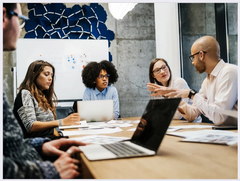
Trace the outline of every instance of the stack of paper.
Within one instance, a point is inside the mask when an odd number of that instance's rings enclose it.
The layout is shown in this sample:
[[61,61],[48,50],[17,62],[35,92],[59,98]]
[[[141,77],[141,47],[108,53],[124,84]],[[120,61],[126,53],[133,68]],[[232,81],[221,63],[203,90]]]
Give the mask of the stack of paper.
[[217,144],[221,144],[232,145],[237,143],[238,141],[238,133],[233,132],[231,131],[213,130],[200,130],[196,131],[189,131],[181,132],[167,133],[167,135],[170,135],[182,137],[187,138],[182,140],[182,141],[191,142],[211,143]]
[[114,133],[122,131],[122,129],[118,127],[114,128],[100,128],[88,129],[84,130],[72,131],[62,131],[63,135],[66,136],[84,135],[93,134],[107,134]]
[[171,132],[176,131],[182,129],[191,129],[198,128],[196,129],[207,128],[211,128],[214,126],[208,125],[197,125],[193,124],[191,125],[187,125],[173,126],[169,126],[168,130],[166,131]]
[[130,139],[126,137],[113,137],[102,135],[92,135],[90,136],[86,136],[74,138],[68,138],[70,139],[77,140],[85,143],[100,144],[108,144],[121,141]]
[[63,126],[59,126],[59,129],[68,129],[81,128],[88,128],[89,127],[85,119],[84,121],[80,121],[80,124],[79,125],[75,125]]

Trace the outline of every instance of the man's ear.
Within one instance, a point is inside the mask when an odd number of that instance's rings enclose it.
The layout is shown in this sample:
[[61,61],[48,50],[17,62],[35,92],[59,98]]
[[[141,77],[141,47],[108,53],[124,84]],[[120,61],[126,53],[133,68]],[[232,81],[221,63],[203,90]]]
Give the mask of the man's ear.
[[3,9],[3,30],[6,26],[6,24],[8,20],[6,8],[4,6]]
[[200,56],[200,61],[204,61],[203,60],[205,57],[205,53],[202,51],[201,50],[199,54]]

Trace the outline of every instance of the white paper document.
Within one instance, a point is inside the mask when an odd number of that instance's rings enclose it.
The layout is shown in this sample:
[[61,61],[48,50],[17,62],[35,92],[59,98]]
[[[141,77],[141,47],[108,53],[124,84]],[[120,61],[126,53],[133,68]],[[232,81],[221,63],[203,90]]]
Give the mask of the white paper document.
[[191,125],[187,125],[173,126],[169,126],[170,129],[191,129],[195,128],[199,129],[204,128],[211,128],[215,125],[197,125],[193,124]]
[[232,132],[232,131],[214,130],[200,130],[196,131],[191,131],[167,133],[167,135],[170,135],[182,137],[187,138],[182,140],[182,141],[191,142],[211,143],[216,144],[221,144],[232,145],[238,142],[238,133]]
[[88,128],[89,127],[86,121],[87,120],[82,120],[84,121],[80,121],[80,125],[75,125],[63,126],[59,126],[59,129],[68,129],[81,128]]
[[207,143],[220,144],[229,145],[233,145],[237,143],[238,141],[238,133],[233,134],[229,134],[223,135],[225,134],[209,133],[211,134],[199,135],[198,136],[184,139],[181,141],[190,142],[194,142]]
[[214,130],[195,130],[197,131],[192,131],[176,132],[168,132],[165,134],[169,135],[181,137],[186,138],[190,138],[198,136],[210,134],[214,134],[225,135],[234,134],[234,132],[230,131]]
[[84,143],[100,144],[108,144],[121,141],[130,139],[131,138],[123,137],[113,137],[102,135],[93,135],[89,136],[86,136],[74,138],[70,138],[68,139],[76,140],[80,141]]
[[109,128],[93,129],[82,130],[76,131],[62,131],[63,135],[64,136],[68,136],[81,135],[96,134],[108,134],[112,133],[121,132],[122,130],[121,128],[117,127],[115,128]]
[[133,129],[129,129],[126,131],[135,131],[137,129],[135,128],[131,128]]
[[112,120],[106,123],[109,125],[110,125],[118,127],[130,127],[134,125],[127,123],[129,122],[124,121]]
[[106,123],[110,123],[119,124],[126,123],[131,124],[135,123],[139,123],[141,121],[139,120],[112,120]]
[[172,132],[182,129],[180,128],[175,128],[169,127],[167,131],[168,132]]

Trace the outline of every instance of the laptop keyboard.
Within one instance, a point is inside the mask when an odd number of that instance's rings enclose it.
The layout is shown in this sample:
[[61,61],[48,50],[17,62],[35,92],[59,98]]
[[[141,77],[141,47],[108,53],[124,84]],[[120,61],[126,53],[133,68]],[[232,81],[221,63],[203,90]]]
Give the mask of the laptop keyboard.
[[121,157],[122,156],[132,156],[141,155],[145,155],[147,154],[143,152],[126,144],[123,142],[116,142],[118,143],[107,144],[103,144],[102,146],[117,156]]

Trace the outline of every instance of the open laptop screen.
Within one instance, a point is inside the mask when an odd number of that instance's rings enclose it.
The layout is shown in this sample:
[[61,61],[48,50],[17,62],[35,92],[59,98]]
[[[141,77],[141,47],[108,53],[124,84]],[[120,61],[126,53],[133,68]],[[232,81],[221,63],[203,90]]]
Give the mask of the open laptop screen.
[[113,119],[113,100],[91,100],[89,101],[79,101],[77,102],[77,106],[78,112],[81,118],[81,120],[86,120],[87,122],[94,121],[109,121]]
[[137,144],[154,151],[157,152],[158,148],[161,143],[164,136],[169,126],[172,119],[181,100],[181,98],[172,98],[170,99],[158,99],[150,100],[140,120],[140,122],[137,127],[135,132],[132,137],[131,142]]

